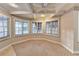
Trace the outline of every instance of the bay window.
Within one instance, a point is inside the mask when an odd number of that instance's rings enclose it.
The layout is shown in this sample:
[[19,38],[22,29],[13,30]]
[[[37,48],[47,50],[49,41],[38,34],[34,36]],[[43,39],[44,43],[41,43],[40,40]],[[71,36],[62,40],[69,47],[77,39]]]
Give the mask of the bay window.
[[58,24],[59,26],[58,21],[59,20],[54,20],[56,21],[52,21],[46,22],[46,33],[50,34],[54,36],[54,35],[58,35],[59,33],[59,29]]

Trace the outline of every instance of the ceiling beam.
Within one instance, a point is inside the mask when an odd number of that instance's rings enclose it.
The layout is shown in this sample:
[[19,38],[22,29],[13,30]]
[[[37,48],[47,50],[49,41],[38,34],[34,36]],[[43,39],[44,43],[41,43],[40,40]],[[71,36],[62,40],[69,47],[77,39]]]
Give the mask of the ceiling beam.
[[61,3],[59,7],[59,4],[56,8],[56,13],[57,13],[63,8],[64,8],[65,5],[68,5],[66,4],[62,4],[61,6]]
[[0,7],[0,12],[10,15],[10,12],[7,10],[5,9],[7,8]]
[[34,19],[32,18],[26,17],[22,17],[17,15],[11,14],[12,16],[16,17],[27,20],[29,19],[30,20]]

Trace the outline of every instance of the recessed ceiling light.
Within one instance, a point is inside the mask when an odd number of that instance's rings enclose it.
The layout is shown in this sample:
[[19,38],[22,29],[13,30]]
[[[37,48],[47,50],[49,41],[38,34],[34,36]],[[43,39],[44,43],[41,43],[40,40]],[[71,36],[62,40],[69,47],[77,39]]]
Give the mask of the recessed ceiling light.
[[51,18],[56,14],[50,14],[50,18]]
[[44,13],[43,15],[42,13],[41,17],[45,17]]
[[10,6],[16,8],[19,6],[14,3],[9,3]]

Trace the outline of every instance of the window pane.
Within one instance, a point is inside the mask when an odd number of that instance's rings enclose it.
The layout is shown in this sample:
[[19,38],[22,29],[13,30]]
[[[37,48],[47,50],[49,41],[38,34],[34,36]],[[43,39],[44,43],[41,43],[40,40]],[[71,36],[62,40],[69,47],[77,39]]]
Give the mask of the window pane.
[[55,21],[46,22],[46,33],[48,33],[54,35],[58,35],[58,21],[59,20]]
[[4,22],[3,25],[6,26],[7,26],[7,22]]
[[7,34],[8,36],[7,31],[3,32],[5,33],[4,36],[7,36]]
[[18,31],[16,29],[16,34],[18,34]]
[[15,23],[15,28],[16,34],[22,34],[22,23],[18,21]]
[[22,34],[20,35],[24,34],[29,33],[28,24],[28,22],[18,21],[17,21],[15,26],[16,26],[15,30],[16,28],[16,34]]
[[23,23],[23,34],[28,33],[29,33],[28,23]]
[[16,27],[16,31],[20,30],[18,29],[20,28]]
[[4,21],[2,19],[2,16],[0,16],[0,21]]
[[3,32],[0,32],[0,37],[3,37]]
[[23,31],[24,35],[26,33],[30,33],[27,31]]
[[54,24],[54,34],[57,35],[58,33],[58,21],[55,21]]
[[32,33],[42,33],[42,22],[32,22]]
[[34,22],[32,24],[32,33],[37,33],[37,24],[38,23]]
[[16,34],[21,35],[22,35],[22,31],[16,31]]
[[42,32],[42,23],[40,22],[38,22],[38,30],[37,28],[39,34],[40,33]]
[[0,22],[0,26],[3,26],[3,22],[1,20]]
[[16,25],[14,26],[18,27],[19,23],[20,22],[16,22]]
[[4,27],[4,31],[8,31],[7,27]]
[[51,34],[51,26],[52,26],[51,22],[47,22],[46,25],[46,33]]
[[8,20],[6,16],[0,16],[0,37],[3,37],[9,35],[7,34],[8,30],[7,31],[8,28]]
[[0,32],[3,32],[3,27],[0,27]]
[[23,33],[28,33],[28,28],[27,27],[23,27]]
[[28,23],[23,23],[23,27],[28,27]]

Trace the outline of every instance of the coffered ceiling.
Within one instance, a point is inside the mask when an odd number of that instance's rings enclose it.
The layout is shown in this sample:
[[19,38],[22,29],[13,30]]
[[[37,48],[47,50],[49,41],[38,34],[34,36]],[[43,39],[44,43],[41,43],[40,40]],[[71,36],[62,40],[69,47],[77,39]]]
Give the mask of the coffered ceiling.
[[[13,5],[17,6],[15,7],[11,6],[11,3],[0,3],[0,10],[3,10],[8,13],[12,15],[21,17],[26,18],[30,18],[31,19],[35,17],[36,14],[37,16],[37,17],[42,14],[46,14],[45,15],[49,14],[53,16],[56,15],[60,15],[64,13],[62,12],[66,12],[65,11],[70,9],[71,8],[75,6],[75,4],[61,3],[14,3]],[[38,14],[39,14],[39,15],[38,16]]]

